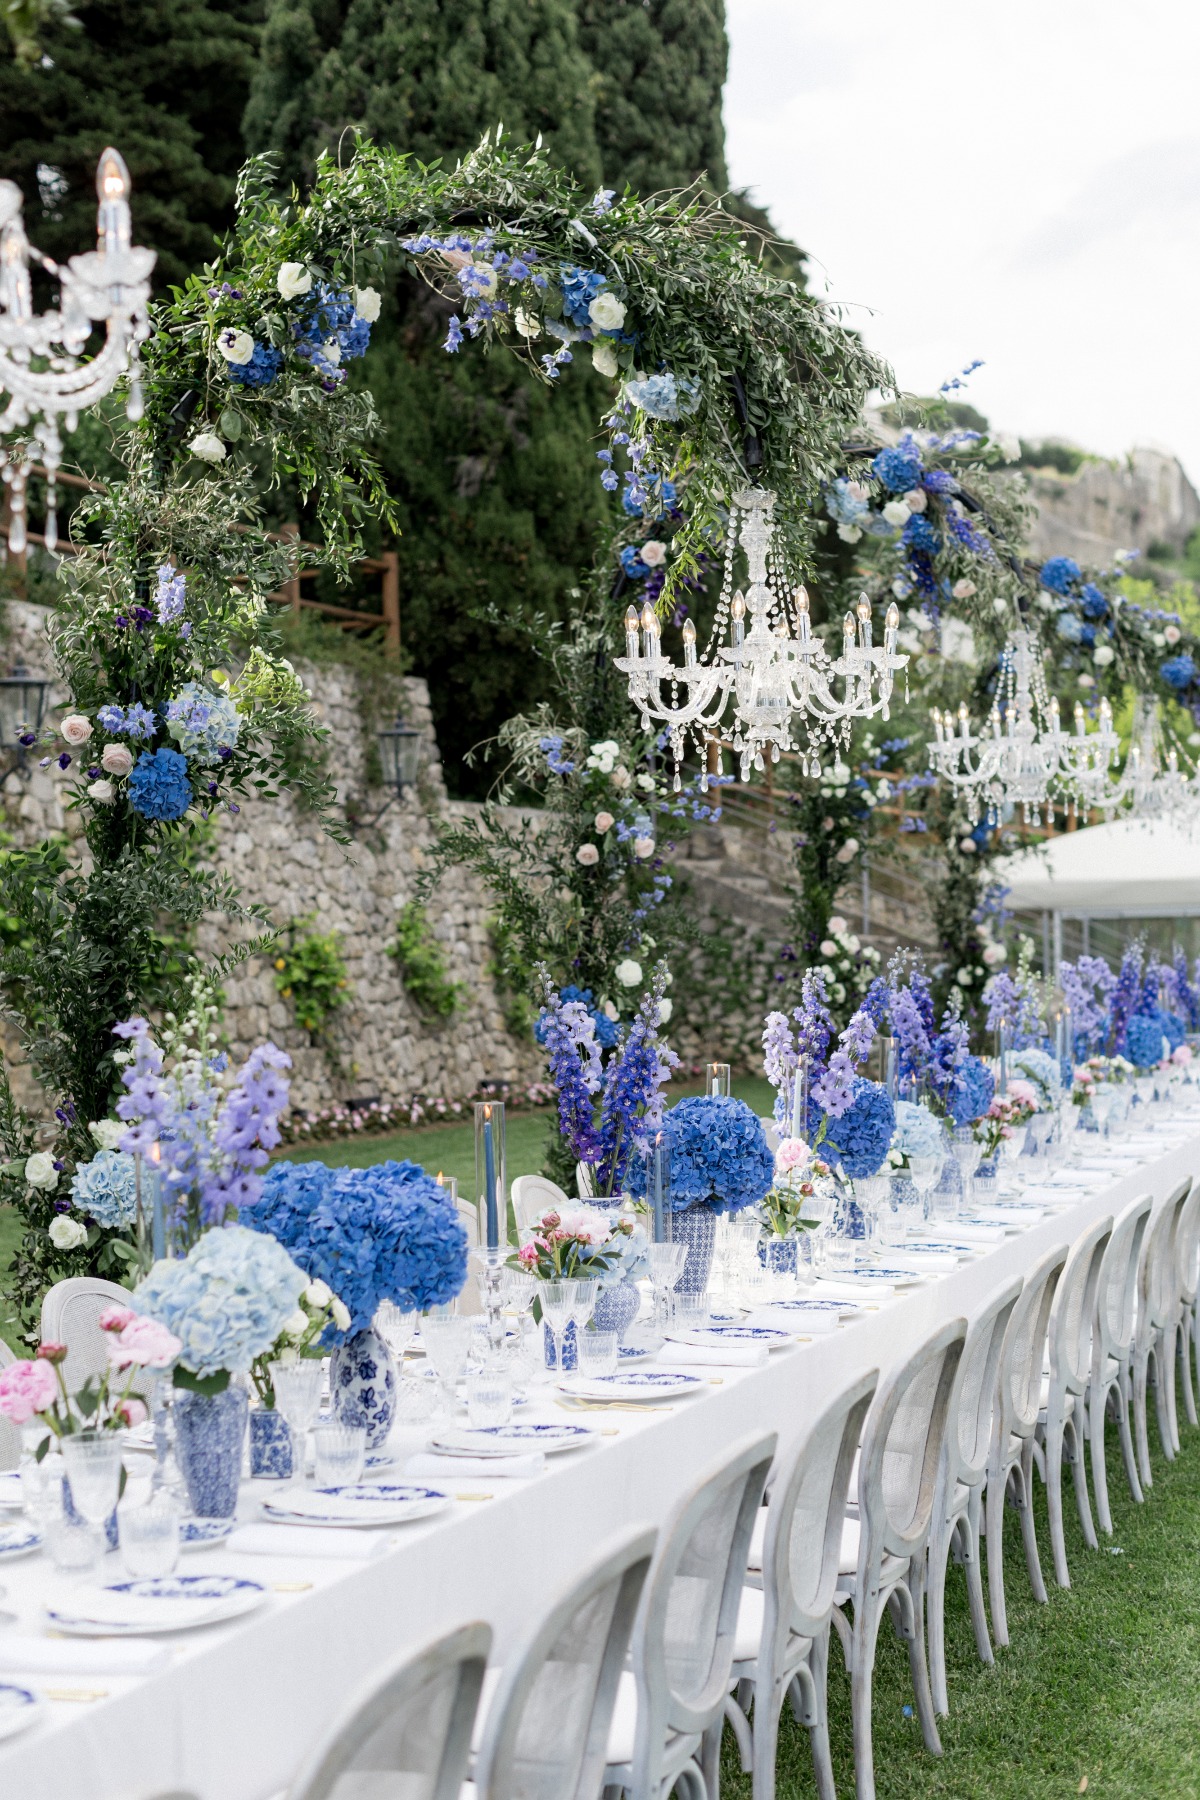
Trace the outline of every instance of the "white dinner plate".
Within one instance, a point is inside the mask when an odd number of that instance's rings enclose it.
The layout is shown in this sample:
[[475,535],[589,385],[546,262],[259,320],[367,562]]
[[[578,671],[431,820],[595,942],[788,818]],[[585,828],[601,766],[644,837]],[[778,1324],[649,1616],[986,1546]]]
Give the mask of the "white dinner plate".
[[764,1301],[755,1311],[764,1313],[769,1312],[784,1314],[826,1312],[847,1318],[855,1316],[862,1310],[852,1302],[820,1296],[814,1293],[811,1298],[792,1298]]
[[0,1524],[0,1561],[14,1560],[29,1554],[39,1548],[42,1542],[42,1534],[31,1526],[23,1523]]
[[668,1341],[697,1346],[722,1347],[731,1344],[742,1344],[773,1349],[789,1347],[794,1343],[792,1335],[781,1328],[738,1323],[728,1325],[724,1324],[686,1329],[668,1329],[665,1334]]
[[489,1427],[467,1427],[443,1431],[430,1439],[430,1449],[452,1455],[500,1457],[540,1450],[548,1454],[576,1449],[597,1440],[595,1431],[586,1427],[564,1423],[515,1423]]
[[911,1270],[888,1265],[859,1265],[844,1271],[831,1270],[817,1277],[818,1283],[828,1281],[831,1285],[844,1286],[851,1289],[861,1286],[865,1292],[873,1288],[884,1288],[916,1285],[923,1278]]
[[581,1398],[618,1401],[652,1402],[697,1392],[706,1384],[703,1377],[657,1369],[630,1370],[613,1375],[592,1377],[569,1377],[557,1384],[562,1392]]
[[294,1489],[261,1504],[267,1518],[323,1526],[388,1526],[427,1517],[449,1506],[451,1497],[437,1489],[411,1483],[358,1483],[312,1490]]
[[260,1583],[229,1575],[207,1574],[151,1577],[77,1590],[69,1599],[45,1610],[48,1621],[59,1631],[78,1636],[113,1636],[182,1631],[221,1622],[247,1613],[265,1601],[267,1590]]
[[10,1683],[0,1683],[0,1739],[11,1737],[30,1726],[40,1715],[41,1705],[35,1694],[24,1688]]

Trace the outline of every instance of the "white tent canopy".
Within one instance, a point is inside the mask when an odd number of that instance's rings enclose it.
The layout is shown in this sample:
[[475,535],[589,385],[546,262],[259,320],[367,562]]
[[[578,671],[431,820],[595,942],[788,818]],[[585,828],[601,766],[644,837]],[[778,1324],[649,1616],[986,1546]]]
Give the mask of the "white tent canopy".
[[1200,836],[1167,820],[1123,819],[1103,825],[1084,828],[1055,837],[1041,846],[1001,860],[995,866],[995,877],[1009,889],[1005,904],[1016,911],[1056,912],[1095,917],[1177,917],[1200,913]]

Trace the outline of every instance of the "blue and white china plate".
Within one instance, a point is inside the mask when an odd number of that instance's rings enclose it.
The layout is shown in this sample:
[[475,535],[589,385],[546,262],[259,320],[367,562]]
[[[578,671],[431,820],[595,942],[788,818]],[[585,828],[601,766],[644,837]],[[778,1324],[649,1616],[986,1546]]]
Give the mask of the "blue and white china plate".
[[75,1590],[69,1599],[46,1609],[46,1618],[59,1631],[78,1636],[120,1636],[185,1630],[228,1620],[253,1610],[265,1600],[267,1591],[262,1584],[244,1578],[215,1574],[158,1576]]
[[221,1519],[204,1519],[188,1518],[180,1522],[180,1546],[183,1551],[201,1550],[222,1542],[229,1537],[234,1521]]
[[619,1345],[618,1354],[619,1359],[622,1363],[642,1361],[646,1360],[653,1352],[645,1346],[627,1345]]
[[42,1534],[32,1527],[22,1524],[0,1525],[0,1561],[15,1560],[31,1553],[40,1547],[42,1540]]
[[19,1474],[14,1471],[0,1473],[0,1510],[22,1510],[24,1501]]
[[596,1432],[583,1426],[564,1423],[512,1423],[489,1427],[469,1427],[444,1431],[430,1439],[430,1448],[446,1454],[498,1457],[538,1450],[551,1453],[574,1449],[596,1440]]
[[668,1340],[689,1345],[718,1347],[730,1344],[746,1344],[774,1349],[790,1346],[793,1341],[791,1334],[779,1328],[737,1323],[713,1325],[691,1329],[669,1330],[665,1334]]
[[437,1489],[411,1483],[364,1483],[316,1489],[293,1489],[262,1503],[264,1516],[274,1520],[323,1526],[382,1526],[408,1522],[438,1513],[450,1504],[450,1496]]
[[977,1242],[971,1244],[953,1240],[930,1238],[907,1242],[904,1247],[906,1253],[923,1253],[952,1254],[965,1257],[978,1255],[985,1246]]
[[798,1313],[828,1312],[842,1316],[849,1316],[857,1310],[853,1303],[815,1295],[811,1298],[793,1298],[765,1301],[759,1310],[763,1312]]
[[922,1278],[911,1270],[872,1265],[862,1265],[843,1271],[829,1271],[818,1280],[827,1280],[831,1283],[855,1286],[861,1283],[868,1287],[875,1286],[891,1286],[914,1285]]
[[0,1740],[10,1737],[30,1726],[41,1713],[41,1705],[35,1694],[24,1688],[10,1683],[0,1683]]
[[655,1369],[631,1370],[613,1375],[590,1377],[570,1377],[558,1383],[560,1390],[576,1397],[602,1400],[650,1402],[669,1396],[677,1397],[698,1391],[706,1384],[701,1376]]

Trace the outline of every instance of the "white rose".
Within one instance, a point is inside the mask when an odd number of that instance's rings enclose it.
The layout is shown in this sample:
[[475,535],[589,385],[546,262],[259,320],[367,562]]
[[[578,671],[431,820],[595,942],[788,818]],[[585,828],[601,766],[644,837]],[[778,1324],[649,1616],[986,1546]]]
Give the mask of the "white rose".
[[50,1191],[57,1187],[59,1180],[59,1172],[54,1165],[54,1158],[49,1152],[43,1151],[32,1154],[26,1161],[24,1167],[24,1178],[29,1187]]
[[539,319],[522,308],[517,306],[514,313],[514,322],[516,330],[520,335],[528,340],[536,339],[540,335],[541,327]]
[[966,967],[960,967],[955,978],[956,984],[961,987],[968,987],[971,983],[972,977],[972,973],[970,969]]
[[222,440],[212,432],[201,432],[194,437],[187,446],[192,455],[210,464],[217,464],[226,460],[227,452]]
[[1174,646],[1180,641],[1181,633],[1179,626],[1174,625],[1169,625],[1164,628],[1163,636],[1167,644]]
[[1112,647],[1108,645],[1099,645],[1093,651],[1093,662],[1100,667],[1106,667],[1113,662],[1115,653]]
[[603,1005],[601,1009],[605,1017],[615,1023],[619,1017],[619,1012],[614,1002],[610,999],[604,1001]]
[[957,599],[966,599],[974,595],[976,591],[976,584],[968,578],[962,578],[954,583],[952,590],[953,597]]
[[494,297],[498,287],[499,278],[495,269],[474,262],[471,266],[473,273],[471,295],[487,299]]
[[333,1298],[331,1302],[331,1310],[333,1322],[337,1329],[344,1331],[350,1326],[351,1316],[348,1309],[340,1299]]
[[1089,689],[1095,685],[1094,677],[1086,673],[1082,673],[1077,677],[1080,688]]
[[614,815],[606,811],[602,811],[595,814],[594,827],[598,833],[603,834],[610,830],[615,822]]
[[600,854],[598,847],[590,842],[586,842],[579,846],[576,852],[576,859],[583,867],[593,867],[598,863]]
[[113,784],[110,780],[102,778],[90,783],[87,789],[88,796],[99,804],[111,804],[115,801],[116,795]]
[[617,982],[624,987],[631,988],[640,986],[642,979],[642,970],[640,964],[632,959],[625,959],[617,965],[614,971],[614,975]]
[[222,331],[217,338],[217,348],[228,363],[235,365],[243,365],[249,362],[254,354],[255,344],[253,337],[248,333],[230,328]]
[[111,743],[104,747],[101,757],[101,764],[108,773],[120,777],[128,776],[133,766],[132,752],[124,745]]
[[841,863],[848,863],[858,851],[859,845],[857,838],[850,837],[835,854],[835,860]]
[[86,1242],[87,1231],[82,1222],[65,1215],[60,1215],[54,1219],[48,1229],[48,1236],[55,1247],[61,1250],[72,1250]]
[[842,523],[837,526],[837,535],[843,541],[849,544],[856,544],[863,535],[861,529],[856,526]]
[[997,966],[1007,961],[1007,951],[1005,945],[993,943],[986,946],[982,953],[982,962],[989,967]]
[[92,722],[82,715],[72,714],[64,718],[60,727],[62,736],[68,744],[77,747],[87,742],[93,734]]
[[624,324],[626,316],[626,307],[610,289],[599,293],[591,302],[588,309],[590,322],[597,329],[606,331],[620,330]]
[[891,586],[894,597],[900,600],[907,598],[911,592],[911,585],[902,577],[895,577],[892,582]]
[[285,262],[280,266],[277,277],[277,288],[283,299],[289,300],[308,293],[312,286],[312,278],[302,262]]
[[993,610],[996,615],[1003,617],[1007,612],[1009,608],[1009,603],[1007,599],[1003,597],[998,597],[993,600]]
[[639,552],[641,559],[648,567],[653,568],[661,566],[665,563],[667,556],[667,546],[663,541],[651,539],[642,544]]
[[359,317],[369,324],[373,324],[379,319],[381,307],[381,295],[373,287],[355,288],[355,309]]
[[852,955],[857,954],[860,948],[860,940],[856,934],[851,934],[845,938],[845,949]]
[[335,368],[340,365],[342,352],[340,343],[336,336],[331,336],[322,343],[322,354],[327,362]]
[[282,1330],[285,1335],[294,1339],[300,1339],[308,1329],[310,1321],[306,1312],[302,1308],[298,1308],[285,1320]]
[[664,997],[659,1004],[659,1015],[660,1023],[665,1025],[670,1020],[673,1010],[673,1003],[670,998]]
[[836,953],[836,944],[830,939],[824,939],[819,946],[821,955],[827,957],[833,957]]
[[961,840],[959,848],[962,853],[970,855],[976,853],[978,847],[974,839],[970,837],[965,837]]
[[636,780],[636,784],[639,789],[644,792],[651,792],[655,791],[655,782],[654,777],[647,773],[638,773]]
[[1157,648],[1162,648],[1166,646],[1167,640],[1165,632],[1153,632],[1151,638],[1152,644]]
[[89,1132],[99,1149],[110,1150],[118,1148],[122,1138],[129,1127],[120,1120],[105,1120],[89,1122]]
[[1021,448],[1019,439],[1014,433],[1000,433],[994,435],[992,441],[1006,461],[1011,462],[1019,460],[1021,455]]
[[631,777],[629,770],[622,765],[618,765],[611,773],[611,779],[613,786],[619,790],[623,790],[630,785]]
[[829,931],[835,936],[839,936],[845,933],[847,926],[847,922],[845,918],[840,915],[832,915],[828,922]]
[[309,1305],[319,1309],[328,1306],[332,1298],[332,1290],[324,1281],[317,1279],[312,1281],[306,1286],[302,1297]]
[[918,488],[907,492],[901,497],[912,513],[920,513],[925,511],[927,506],[927,497],[924,489]]
[[[836,785],[845,786],[850,781],[852,770],[838,759],[833,765],[830,771],[830,777]],[[844,920],[839,928],[844,930]],[[831,920],[831,929],[836,929],[834,928]]]
[[904,499],[897,499],[889,502],[882,507],[882,516],[888,524],[897,527],[903,527],[911,516],[909,507]]
[[593,368],[605,378],[615,379],[619,372],[618,360],[612,345],[606,341],[598,341],[592,345],[591,355]]
[[655,846],[655,841],[653,837],[639,836],[634,839],[633,846],[635,857],[640,860],[645,860],[654,854]]

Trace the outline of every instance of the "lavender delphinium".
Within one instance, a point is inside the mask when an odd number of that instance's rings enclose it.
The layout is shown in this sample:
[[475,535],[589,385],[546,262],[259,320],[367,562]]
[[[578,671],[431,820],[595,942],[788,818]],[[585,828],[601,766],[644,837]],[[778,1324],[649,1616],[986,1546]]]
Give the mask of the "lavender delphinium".
[[586,1006],[580,1001],[563,1002],[549,977],[548,971],[543,964],[539,970],[546,1001],[538,1022],[538,1035],[545,1046],[551,1078],[557,1091],[559,1130],[579,1163],[594,1164],[600,1159],[601,1143],[595,1126],[593,1098],[602,1086],[602,1066],[600,1048],[596,1041],[594,1022]]
[[1109,1014],[1108,1002],[1117,980],[1104,958],[1082,954],[1075,962],[1064,961],[1059,964],[1059,983],[1070,1015],[1073,1040],[1072,1054],[1076,1061],[1097,1051],[1107,1035]]
[[767,1015],[763,1031],[764,1070],[767,1079],[776,1090],[774,1113],[777,1124],[786,1129],[792,1114],[794,1086],[798,1064],[798,1058],[791,1025],[785,1013],[773,1010]]
[[932,1045],[925,1009],[922,1003],[924,996],[914,991],[913,983],[918,979],[915,974],[905,986],[892,985],[889,996],[889,1015],[897,1047],[898,1071],[903,1080],[920,1080],[926,1073],[930,1060]]
[[856,1067],[866,1059],[875,1035],[875,1024],[866,1009],[859,1009],[852,1016],[829,1060],[828,1065],[812,1086],[812,1098],[829,1118],[841,1118],[853,1103],[859,1083]]
[[1136,1009],[1141,988],[1141,975],[1143,952],[1140,943],[1135,942],[1126,948],[1112,992],[1109,1013],[1109,1039],[1107,1048],[1110,1054],[1123,1053],[1128,1023]]

